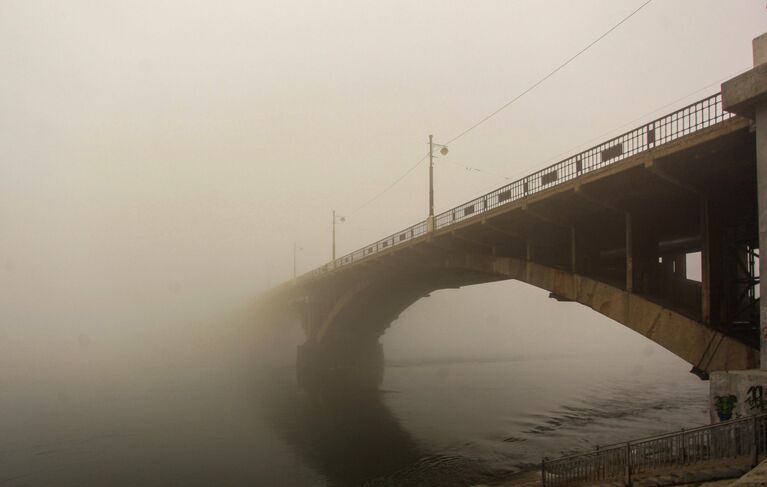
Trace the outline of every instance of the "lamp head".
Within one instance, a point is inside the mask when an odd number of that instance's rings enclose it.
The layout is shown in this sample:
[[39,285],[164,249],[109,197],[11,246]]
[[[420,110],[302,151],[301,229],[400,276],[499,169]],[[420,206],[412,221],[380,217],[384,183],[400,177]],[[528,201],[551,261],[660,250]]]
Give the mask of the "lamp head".
[[443,146],[440,150],[440,154],[443,154],[441,155],[446,156],[448,153],[449,152],[447,147],[445,146]]

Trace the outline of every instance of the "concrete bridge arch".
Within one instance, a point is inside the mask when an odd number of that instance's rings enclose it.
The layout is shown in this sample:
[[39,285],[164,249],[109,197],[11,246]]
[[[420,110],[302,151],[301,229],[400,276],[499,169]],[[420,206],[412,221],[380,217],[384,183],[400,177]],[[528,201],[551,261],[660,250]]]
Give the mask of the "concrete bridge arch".
[[516,258],[478,254],[444,255],[426,262],[419,257],[418,273],[402,276],[384,271],[374,273],[366,280],[361,279],[338,293],[333,305],[325,306],[326,312],[315,315],[314,321],[304,323],[308,341],[299,350],[299,376],[302,380],[324,374],[343,374],[346,381],[350,373],[369,385],[377,385],[383,377],[383,352],[379,339],[390,325],[404,311],[418,300],[438,290],[505,280],[516,280],[549,292],[552,298],[584,305],[664,347],[690,364],[694,372],[702,376],[714,370],[738,370],[752,367],[758,360],[758,349],[675,310],[663,306],[647,298],[604,282],[563,269]]

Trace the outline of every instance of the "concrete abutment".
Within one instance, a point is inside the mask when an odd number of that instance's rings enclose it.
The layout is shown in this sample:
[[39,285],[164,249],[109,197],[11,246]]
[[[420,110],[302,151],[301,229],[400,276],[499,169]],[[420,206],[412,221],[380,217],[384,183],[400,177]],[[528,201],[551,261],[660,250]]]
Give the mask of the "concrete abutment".
[[[767,33],[753,40],[754,60],[754,68],[722,84],[722,95],[724,108],[754,121],[756,136],[756,181],[758,200],[758,223],[759,249],[767,248]],[[760,300],[759,312],[760,318],[760,369],[717,372],[711,376],[710,391],[710,413],[712,422],[724,421],[767,411],[767,404],[764,393],[767,388],[767,302]],[[767,259],[760,259],[759,268],[761,277],[767,272]],[[767,283],[762,278],[759,284],[760,296],[764,296],[767,291]]]

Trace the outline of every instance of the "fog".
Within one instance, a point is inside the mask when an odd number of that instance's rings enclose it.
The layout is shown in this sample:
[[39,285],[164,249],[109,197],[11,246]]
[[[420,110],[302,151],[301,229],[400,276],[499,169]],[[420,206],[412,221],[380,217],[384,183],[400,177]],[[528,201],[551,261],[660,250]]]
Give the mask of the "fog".
[[[63,375],[77,381],[108,381],[119,372],[259,355],[258,333],[249,334],[250,310],[259,293],[292,277],[294,242],[299,274],[329,261],[331,210],[347,217],[336,227],[339,255],[424,219],[427,212],[427,168],[423,164],[381,195],[425,154],[428,133],[444,143],[513,98],[640,5],[641,1],[334,2],[71,1],[60,2],[0,0],[0,376],[6,392],[33,384],[55,384]],[[765,30],[765,1],[657,0],[525,97],[452,144],[436,168],[436,209],[441,211],[627,129],[718,90],[718,83],[751,66],[751,39]],[[437,293],[408,309],[383,337],[385,352],[391,361],[602,353],[668,354],[649,341],[577,304],[556,302],[541,291],[516,283],[499,283]],[[291,357],[301,332],[294,329],[285,345]]]

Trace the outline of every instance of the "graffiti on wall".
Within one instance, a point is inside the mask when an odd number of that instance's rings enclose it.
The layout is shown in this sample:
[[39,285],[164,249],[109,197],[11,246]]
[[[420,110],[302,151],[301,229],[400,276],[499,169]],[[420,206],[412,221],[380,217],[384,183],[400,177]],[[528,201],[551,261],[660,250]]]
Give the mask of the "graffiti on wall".
[[735,395],[730,394],[725,396],[715,396],[715,404],[714,404],[717,415],[720,421],[724,421],[732,419],[733,413],[737,404],[738,400]]
[[762,385],[758,385],[754,386],[751,386],[747,391],[745,402],[748,405],[750,414],[755,414],[767,411],[767,404],[764,399],[764,389]]
[[754,415],[767,413],[767,384],[766,380],[767,374],[762,374],[754,377],[743,377],[747,379],[722,384],[717,382],[715,389],[711,390],[711,409],[712,421],[724,421],[746,417]]

